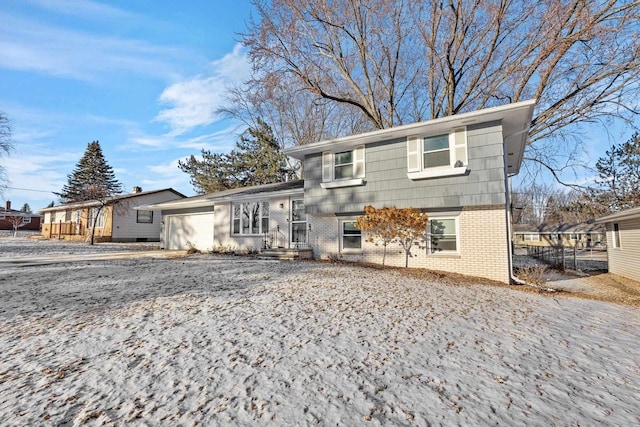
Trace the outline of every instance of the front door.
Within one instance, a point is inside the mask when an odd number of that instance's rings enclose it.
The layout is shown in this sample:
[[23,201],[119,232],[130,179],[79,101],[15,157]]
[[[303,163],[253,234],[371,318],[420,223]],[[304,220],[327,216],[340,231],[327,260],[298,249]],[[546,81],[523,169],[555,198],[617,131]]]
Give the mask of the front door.
[[307,247],[307,217],[305,213],[304,202],[302,199],[291,200],[290,227],[291,247],[296,248]]

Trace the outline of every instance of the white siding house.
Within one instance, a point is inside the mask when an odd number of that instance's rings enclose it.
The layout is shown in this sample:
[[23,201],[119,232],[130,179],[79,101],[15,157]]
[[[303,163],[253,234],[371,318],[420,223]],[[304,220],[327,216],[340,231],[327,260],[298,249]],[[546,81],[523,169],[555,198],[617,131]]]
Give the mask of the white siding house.
[[606,228],[608,264],[609,272],[615,274],[635,280],[640,281],[640,207],[617,212],[599,219],[595,222],[605,224]]
[[87,240],[91,233],[91,229],[96,213],[100,212],[96,225],[94,237],[97,242],[112,241],[122,242],[133,241],[159,241],[162,224],[162,219],[160,215],[150,210],[138,210],[137,206],[179,199],[184,199],[184,195],[170,188],[150,191],[143,191],[138,187],[134,187],[133,193],[111,197],[104,202],[104,206],[100,207],[101,203],[97,201],[90,201],[66,204],[40,210],[44,215],[44,221],[42,225],[42,235],[47,238],[74,240]]

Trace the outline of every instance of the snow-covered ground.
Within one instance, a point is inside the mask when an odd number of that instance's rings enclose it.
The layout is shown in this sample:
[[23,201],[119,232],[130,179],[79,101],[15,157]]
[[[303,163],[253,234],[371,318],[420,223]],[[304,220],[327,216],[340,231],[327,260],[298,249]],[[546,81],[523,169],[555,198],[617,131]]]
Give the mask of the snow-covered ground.
[[[394,271],[328,263],[262,261],[250,258],[198,255],[179,259],[131,259],[67,263],[33,267],[3,265],[0,274],[0,425],[208,425],[523,425],[637,425],[640,421],[640,312],[634,307],[568,297],[550,297],[501,287],[461,283],[454,285],[429,282]],[[0,240],[0,257],[10,257],[9,241],[16,252],[46,255],[49,243],[4,238]],[[62,243],[50,250],[84,250],[85,245]]]

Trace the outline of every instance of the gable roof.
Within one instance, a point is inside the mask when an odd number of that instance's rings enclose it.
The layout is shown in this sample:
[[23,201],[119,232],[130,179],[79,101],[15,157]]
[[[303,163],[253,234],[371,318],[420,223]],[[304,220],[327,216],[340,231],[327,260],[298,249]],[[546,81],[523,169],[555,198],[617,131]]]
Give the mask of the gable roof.
[[231,201],[253,200],[261,197],[265,195],[271,195],[275,194],[280,195],[299,194],[303,192],[304,184],[304,180],[294,180],[285,182],[259,185],[247,187],[242,187],[183,199],[135,207],[138,209],[148,210],[171,209],[180,209],[201,207],[208,206],[214,206],[216,202]]
[[30,217],[34,218],[36,217],[40,217],[41,215],[31,212],[24,212],[19,210],[11,209],[7,209],[3,207],[0,207],[0,215],[17,216]]
[[[181,198],[185,198],[186,196],[179,192],[171,188],[164,188],[166,189],[153,190],[114,196],[107,198],[109,204],[152,194],[169,191],[175,194]],[[38,212],[48,212],[71,209],[100,206],[100,202],[96,200],[91,200],[89,201],[77,202],[60,205],[48,208],[39,209]]]
[[607,215],[597,219],[595,222],[600,224],[616,220],[631,219],[636,218],[640,218],[640,207],[633,208],[624,210]]
[[294,147],[284,150],[287,155],[303,161],[306,155],[323,152],[329,150],[348,150],[360,145],[418,135],[435,134],[449,131],[455,127],[493,121],[501,121],[503,130],[503,139],[506,144],[508,173],[513,176],[519,172],[531,122],[536,99],[524,101],[440,118],[422,122],[385,129],[344,137],[327,140],[306,145]]

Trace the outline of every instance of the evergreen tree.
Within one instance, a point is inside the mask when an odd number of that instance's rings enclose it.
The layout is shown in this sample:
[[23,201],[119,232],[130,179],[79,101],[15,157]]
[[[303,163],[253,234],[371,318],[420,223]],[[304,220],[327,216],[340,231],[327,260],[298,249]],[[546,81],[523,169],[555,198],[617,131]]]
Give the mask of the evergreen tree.
[[98,141],[94,141],[89,143],[84,154],[77,164],[71,175],[68,175],[68,182],[63,187],[61,193],[54,193],[58,195],[63,203],[78,202],[92,200],[101,200],[122,193],[122,186],[116,178],[112,168],[105,160],[102,150]]
[[640,206],[640,134],[636,132],[628,141],[622,144],[614,144],[611,149],[606,152],[606,156],[599,159],[595,166],[599,174],[598,187],[592,191],[592,197],[595,202],[607,207],[611,212]]
[[21,209],[21,212],[27,213],[31,212],[31,209],[28,203],[24,203],[24,204]]
[[282,182],[295,177],[295,170],[288,165],[286,157],[268,124],[259,119],[257,127],[250,127],[236,144],[236,148],[227,154],[212,153],[208,150],[201,150],[202,159],[198,159],[193,155],[185,161],[179,161],[179,168],[191,176],[191,182],[197,192],[201,194],[254,185]]

